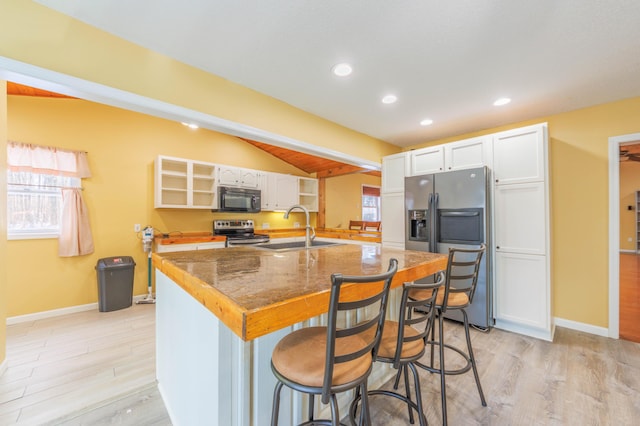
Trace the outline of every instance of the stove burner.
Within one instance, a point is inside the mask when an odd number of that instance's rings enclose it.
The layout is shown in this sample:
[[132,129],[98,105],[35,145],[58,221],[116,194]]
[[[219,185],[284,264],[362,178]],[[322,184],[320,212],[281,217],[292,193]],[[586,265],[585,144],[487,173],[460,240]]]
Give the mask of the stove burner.
[[213,223],[213,229],[214,235],[223,235],[227,237],[227,246],[240,245],[257,244],[269,242],[269,236],[264,234],[254,234],[254,224],[253,220],[249,219],[247,220],[215,220]]

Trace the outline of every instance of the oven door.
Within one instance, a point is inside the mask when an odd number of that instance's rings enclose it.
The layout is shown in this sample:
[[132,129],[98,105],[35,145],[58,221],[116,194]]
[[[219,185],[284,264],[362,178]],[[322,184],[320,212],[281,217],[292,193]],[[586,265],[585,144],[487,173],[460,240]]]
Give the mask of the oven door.
[[238,246],[242,246],[260,244],[267,243],[270,241],[270,237],[267,235],[260,235],[256,234],[249,237],[230,237],[232,238],[227,237],[227,247]]
[[256,190],[239,188],[223,187],[219,187],[219,211],[226,212],[237,212],[256,213],[260,212],[261,204],[261,190]]

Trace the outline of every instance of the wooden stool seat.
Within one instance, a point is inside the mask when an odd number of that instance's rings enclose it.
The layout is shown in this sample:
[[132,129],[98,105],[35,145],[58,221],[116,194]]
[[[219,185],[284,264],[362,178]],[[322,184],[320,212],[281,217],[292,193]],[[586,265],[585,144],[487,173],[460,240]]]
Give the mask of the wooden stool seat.
[[[281,339],[273,350],[272,359],[273,366],[278,372],[292,381],[305,386],[321,388],[323,384],[326,359],[327,327],[310,327],[295,331]],[[358,380],[367,374],[373,362],[371,352],[367,353],[356,359],[335,365],[332,378],[333,385],[338,386]],[[357,335],[336,340],[336,354],[352,353],[366,347],[368,341]]]

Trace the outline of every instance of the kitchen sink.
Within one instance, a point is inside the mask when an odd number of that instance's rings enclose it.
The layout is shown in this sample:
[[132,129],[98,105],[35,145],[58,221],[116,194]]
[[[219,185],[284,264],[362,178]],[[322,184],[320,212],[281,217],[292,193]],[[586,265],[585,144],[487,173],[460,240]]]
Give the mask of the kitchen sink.
[[[252,246],[261,249],[277,251],[288,251],[292,250],[305,249],[305,241],[291,241],[293,242],[272,243],[260,244]],[[313,240],[310,249],[324,247],[328,247],[337,245],[341,245],[341,243],[326,241],[317,241]]]

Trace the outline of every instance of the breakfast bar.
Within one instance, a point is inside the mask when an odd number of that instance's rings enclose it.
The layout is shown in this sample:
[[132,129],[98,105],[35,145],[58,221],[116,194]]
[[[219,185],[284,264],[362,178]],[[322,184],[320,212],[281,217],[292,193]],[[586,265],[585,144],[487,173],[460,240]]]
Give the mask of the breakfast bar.
[[[350,275],[376,274],[385,271],[392,257],[398,260],[399,268],[391,286],[396,289],[404,282],[430,275],[446,267],[447,255],[386,248],[376,245],[340,244],[328,247],[284,251],[245,247],[153,254],[153,263],[156,270],[157,318],[157,375],[159,388],[173,423],[177,425],[217,424],[249,426],[267,424],[271,413],[272,393],[275,381],[270,368],[271,351],[279,339],[293,330],[304,326],[321,324],[328,307],[331,274],[337,272]],[[303,412],[305,402],[297,395],[283,395],[280,424],[292,424],[300,420],[297,414]],[[371,376],[372,385],[385,383],[390,372],[382,370]],[[395,315],[395,297],[390,297],[389,314]],[[355,286],[349,291],[359,291]]]

